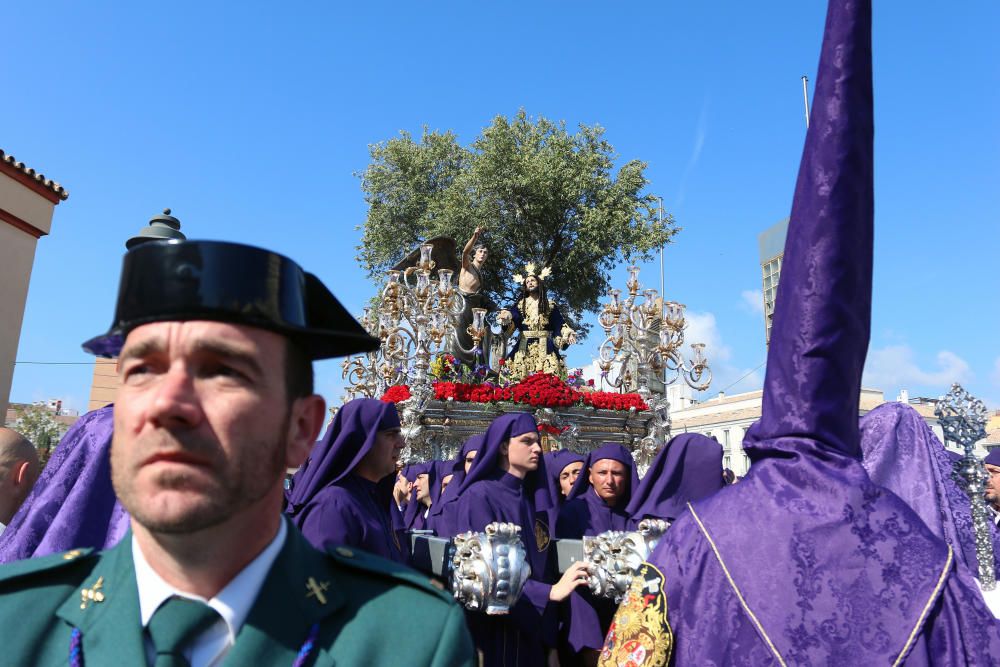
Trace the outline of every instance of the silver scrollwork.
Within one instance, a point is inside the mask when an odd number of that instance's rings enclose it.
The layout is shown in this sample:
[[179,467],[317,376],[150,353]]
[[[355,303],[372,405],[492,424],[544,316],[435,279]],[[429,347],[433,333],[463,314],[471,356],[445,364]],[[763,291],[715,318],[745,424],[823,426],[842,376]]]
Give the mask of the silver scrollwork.
[[452,588],[455,598],[468,609],[481,611],[489,615],[507,615],[518,599],[531,572],[524,547],[519,536],[522,527],[512,523],[493,522],[487,525],[482,533],[470,532],[460,534],[454,537],[455,551],[453,558]]
[[628,590],[635,572],[642,563],[647,560],[669,525],[667,521],[659,519],[643,519],[639,524],[636,531],[607,531],[596,536],[583,538],[584,558],[589,567],[588,583],[591,591],[596,595],[613,599],[616,604],[621,601]]
[[993,545],[990,536],[990,512],[986,505],[984,494],[987,477],[986,471],[974,452],[976,442],[985,437],[988,414],[985,404],[971,395],[956,382],[947,395],[940,398],[935,408],[935,413],[943,430],[945,439],[954,442],[965,451],[963,458],[956,462],[957,471],[970,498],[976,545],[976,553],[979,566],[979,580],[983,590],[992,591],[996,585],[996,573],[993,565],[994,561]]

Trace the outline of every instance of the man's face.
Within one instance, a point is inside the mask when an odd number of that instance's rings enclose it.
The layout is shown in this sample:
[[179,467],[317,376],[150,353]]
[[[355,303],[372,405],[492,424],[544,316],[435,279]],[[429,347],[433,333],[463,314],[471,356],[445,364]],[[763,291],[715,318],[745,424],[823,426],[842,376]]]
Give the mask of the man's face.
[[524,434],[512,437],[508,442],[507,457],[510,469],[515,469],[523,473],[537,470],[542,453],[538,432],[529,432]]
[[473,463],[478,452],[477,450],[472,450],[465,455],[464,462],[464,470],[467,475]]
[[995,509],[1000,509],[1000,466],[986,464],[985,467],[989,476],[986,484],[985,495],[986,500],[993,505]]
[[473,261],[478,265],[483,265],[487,261],[488,255],[488,248],[482,247],[476,250],[474,254]]
[[390,474],[395,470],[405,443],[399,427],[384,430],[377,433],[371,449],[359,463],[354,472],[372,481],[377,481]]
[[577,461],[565,466],[560,473],[559,480],[560,487],[563,497],[567,497],[578,477],[583,465],[583,461]]
[[591,467],[589,480],[597,495],[609,505],[614,506],[624,495],[627,490],[628,481],[626,477],[627,469],[623,463],[610,459],[600,459]]
[[257,328],[212,322],[192,321],[154,323],[141,326],[129,333],[119,359],[120,387],[114,410],[114,432],[111,453],[112,479],[116,494],[135,521],[152,532],[184,534],[215,526],[242,512],[273,513],[280,507],[281,487],[286,468],[301,465],[321,425],[322,416],[302,406],[318,397],[287,401],[284,366],[287,342],[280,335]]
[[536,277],[529,275],[525,280],[525,287],[529,294],[535,294],[538,290],[538,281]]
[[429,504],[430,498],[429,474],[423,473],[418,475],[415,482],[415,486],[417,490],[416,498],[419,503]]

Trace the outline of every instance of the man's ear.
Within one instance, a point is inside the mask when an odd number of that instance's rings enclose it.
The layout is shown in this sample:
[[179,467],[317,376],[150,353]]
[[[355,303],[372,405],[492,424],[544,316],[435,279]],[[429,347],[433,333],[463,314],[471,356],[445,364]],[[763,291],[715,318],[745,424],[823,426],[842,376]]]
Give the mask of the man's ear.
[[293,468],[301,466],[308,456],[318,438],[327,414],[325,400],[318,393],[297,399],[292,403],[286,439],[286,466]]
[[31,461],[21,461],[14,465],[13,474],[13,480],[16,486],[21,486],[29,482],[30,478]]

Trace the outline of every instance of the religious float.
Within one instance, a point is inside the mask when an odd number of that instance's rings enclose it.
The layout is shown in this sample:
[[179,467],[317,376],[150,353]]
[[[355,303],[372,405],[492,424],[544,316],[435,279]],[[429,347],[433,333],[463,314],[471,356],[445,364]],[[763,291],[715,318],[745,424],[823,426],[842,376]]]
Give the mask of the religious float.
[[[629,266],[625,291],[612,289],[597,318],[604,335],[597,354],[600,378],[586,380],[581,369],[568,370],[562,354],[577,338],[544,288],[551,269],[528,263],[514,281],[523,287],[519,299],[507,308],[499,308],[483,295],[479,269],[487,254],[476,251],[474,236],[459,258],[453,239],[433,238],[389,271],[384,288],[360,319],[364,327],[382,342],[378,350],[343,361],[348,398],[364,396],[397,403],[406,445],[402,459],[408,462],[453,459],[465,438],[484,432],[495,417],[511,411],[531,412],[538,424],[544,451],[568,449],[584,454],[607,442],[621,443],[631,451],[641,476],[670,436],[670,413],[665,387],[681,379],[697,391],[708,388],[712,376],[702,343],[692,343],[690,358],[684,358],[685,307],[641,286],[638,266]],[[413,535],[414,562],[449,582],[455,597],[469,609],[489,614],[506,614],[518,598],[529,572],[518,525],[492,522],[482,532],[461,534],[450,540],[423,535]],[[561,571],[579,559],[590,563],[590,587],[595,594],[621,600],[636,568],[648,556],[667,527],[664,521],[644,521],[636,531],[606,533],[592,538],[554,541]]]
[[483,432],[495,416],[513,411],[532,411],[538,423],[545,451],[568,449],[584,454],[604,442],[618,442],[632,450],[641,475],[670,435],[670,419],[665,387],[681,379],[697,391],[708,388],[712,376],[702,343],[693,343],[689,358],[684,357],[685,305],[663,299],[655,289],[643,289],[637,266],[630,266],[625,291],[612,289],[597,318],[604,335],[597,354],[600,378],[586,381],[581,370],[567,370],[562,352],[577,339],[544,289],[550,269],[529,264],[513,279],[524,288],[516,304],[500,309],[482,297],[476,264],[459,259],[454,240],[438,238],[426,243],[388,272],[386,284],[372,307],[366,309],[360,321],[382,343],[378,350],[343,361],[347,398],[367,396],[397,403],[407,445],[403,460],[418,461],[452,458],[466,437]]

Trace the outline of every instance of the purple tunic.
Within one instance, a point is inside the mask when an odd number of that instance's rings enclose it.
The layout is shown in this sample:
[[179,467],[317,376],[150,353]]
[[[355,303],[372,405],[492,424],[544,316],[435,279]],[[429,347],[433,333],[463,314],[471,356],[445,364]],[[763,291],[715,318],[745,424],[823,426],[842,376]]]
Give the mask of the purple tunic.
[[[887,488],[902,499],[916,512],[935,535],[950,544],[957,558],[973,573],[979,573],[969,496],[955,481],[953,457],[936,437],[923,418],[909,405],[893,402],[878,406],[860,419],[862,463],[873,482]],[[1000,544],[995,525],[988,522],[994,546],[994,568],[1000,566]]]
[[[425,529],[426,525],[425,513],[429,510],[427,506],[417,500],[418,491],[415,485],[411,492],[403,513],[403,528],[408,531]],[[411,481],[416,482],[416,478],[423,474],[428,474],[431,488],[433,488],[435,480],[435,461],[412,464],[407,474],[408,480],[412,477]]]
[[724,485],[722,462],[724,449],[716,440],[697,433],[684,433],[672,438],[656,456],[626,509],[631,521],[630,529],[634,529],[643,518],[658,518],[672,522],[686,510],[687,503],[703,499],[720,490]]
[[113,430],[113,407],[110,405],[82,416],[63,436],[31,492],[0,537],[0,562],[4,563],[79,548],[107,549],[117,544],[129,527],[129,516],[117,501],[111,482],[109,455]]
[[952,552],[897,495],[872,483],[861,464],[857,409],[870,328],[873,225],[873,134],[870,0],[830,0],[812,115],[792,208],[767,364],[761,419],[749,430],[744,445],[753,465],[744,480],[694,504],[671,527],[638,581],[649,590],[665,590],[641,602],[666,614],[673,631],[658,622],[649,641],[614,624],[605,646],[610,655],[632,639],[664,647],[671,633],[676,665],[989,665],[1000,652],[1000,633],[965,567],[955,563]]
[[338,545],[356,547],[399,562],[406,562],[408,551],[394,528],[390,513],[392,476],[387,484],[372,482],[352,473],[372,447],[378,432],[400,427],[395,405],[372,399],[356,399],[344,405],[338,412],[323,438],[315,447],[309,459],[293,478],[286,512],[311,543],[318,548],[326,550]]
[[467,614],[470,630],[487,666],[540,666],[546,663],[546,646],[554,646],[556,616],[549,604],[551,573],[548,557],[549,536],[546,524],[546,512],[554,503],[544,465],[544,459],[540,460],[538,470],[528,474],[524,480],[504,472],[499,465],[501,446],[512,437],[538,429],[534,417],[525,413],[511,413],[496,418],[485,433],[484,442],[470,470],[457,490],[454,527],[456,532],[481,531],[493,521],[510,522],[522,526],[521,537],[532,572],[520,598],[507,617],[471,612]]

